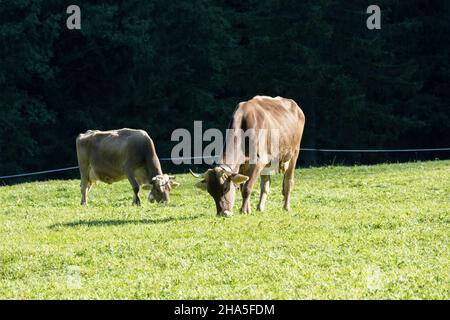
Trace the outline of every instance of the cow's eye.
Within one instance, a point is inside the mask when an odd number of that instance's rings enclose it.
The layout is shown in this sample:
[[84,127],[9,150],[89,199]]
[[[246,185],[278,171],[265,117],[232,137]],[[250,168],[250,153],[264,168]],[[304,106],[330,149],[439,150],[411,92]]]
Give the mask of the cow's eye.
[[224,187],[224,193],[227,193],[230,189],[230,184],[227,182],[225,182]]

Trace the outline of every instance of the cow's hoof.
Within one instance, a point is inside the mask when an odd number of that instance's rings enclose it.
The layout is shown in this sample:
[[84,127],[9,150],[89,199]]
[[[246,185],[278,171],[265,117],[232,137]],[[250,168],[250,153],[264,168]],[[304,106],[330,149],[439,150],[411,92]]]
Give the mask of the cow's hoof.
[[218,215],[224,217],[226,218],[229,218],[233,216],[233,213],[230,211],[227,210],[223,212]]

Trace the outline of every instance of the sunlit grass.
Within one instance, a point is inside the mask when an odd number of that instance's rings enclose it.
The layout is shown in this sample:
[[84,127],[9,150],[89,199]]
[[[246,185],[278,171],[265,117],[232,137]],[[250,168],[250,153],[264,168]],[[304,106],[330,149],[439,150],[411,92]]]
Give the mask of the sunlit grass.
[[183,185],[174,192],[169,207],[144,202],[141,208],[131,206],[132,190],[126,181],[112,185],[98,184],[91,191],[89,208],[80,207],[79,181],[48,181],[0,187],[0,298],[13,298],[200,299],[345,299],[421,299],[450,298],[449,236],[450,232],[450,161],[351,167],[327,167],[297,170],[291,212],[282,211],[281,176],[274,178],[265,213],[255,212],[259,190],[252,195],[253,214],[249,216],[236,215],[231,219],[216,218],[212,198],[193,187],[195,178],[181,174],[176,178]]

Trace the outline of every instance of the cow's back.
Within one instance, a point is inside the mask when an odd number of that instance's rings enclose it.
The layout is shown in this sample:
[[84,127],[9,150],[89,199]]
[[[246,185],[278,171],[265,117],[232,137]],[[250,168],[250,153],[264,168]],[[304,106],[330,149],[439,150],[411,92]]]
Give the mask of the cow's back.
[[151,140],[147,133],[141,130],[126,129],[105,131],[90,130],[83,134],[80,134],[77,138],[77,154],[80,167],[88,168],[88,176],[93,180],[100,180],[106,182],[113,182],[118,181],[124,178],[127,173],[123,170],[127,166],[131,166],[133,170],[139,170],[146,167],[147,154],[151,151],[150,146]]
[[[241,129],[245,131],[249,129],[256,129],[277,130],[279,138],[279,153],[280,160],[289,159],[299,150],[305,122],[305,116],[300,108],[294,100],[280,97],[275,98],[264,96],[256,96],[250,100],[239,104],[234,113],[232,121],[230,125],[231,129]],[[271,141],[265,141],[265,145],[270,145]]]

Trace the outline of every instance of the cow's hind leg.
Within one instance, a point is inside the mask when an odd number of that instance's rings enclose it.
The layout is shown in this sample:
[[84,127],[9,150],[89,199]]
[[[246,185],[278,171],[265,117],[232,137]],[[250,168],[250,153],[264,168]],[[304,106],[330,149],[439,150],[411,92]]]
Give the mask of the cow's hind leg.
[[87,198],[90,186],[89,167],[89,158],[87,150],[84,146],[82,141],[77,138],[76,143],[77,155],[77,159],[79,168],[80,176],[80,181],[81,201],[81,205],[87,206]]
[[259,211],[264,211],[266,201],[270,190],[270,186],[271,180],[270,175],[261,175],[261,191],[260,200],[257,209]]
[[85,167],[80,169],[80,181],[81,201],[81,205],[86,206],[87,206],[88,200],[88,194],[91,188],[92,184],[90,180],[89,181],[89,176],[88,169]]
[[83,179],[81,179],[80,187],[81,193],[81,205],[86,206],[87,206],[87,198],[88,192],[90,188],[89,182],[87,180]]
[[290,210],[290,195],[294,185],[294,176],[295,168],[298,156],[298,153],[290,160],[288,168],[285,173],[284,175],[283,184],[283,190],[284,204],[283,208],[286,210]]
[[142,204],[138,195],[139,191],[139,186],[138,182],[137,182],[133,172],[132,171],[128,171],[127,176],[130,183],[133,189],[134,195],[132,204],[135,205],[139,206]]

